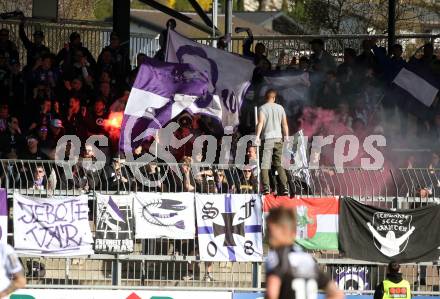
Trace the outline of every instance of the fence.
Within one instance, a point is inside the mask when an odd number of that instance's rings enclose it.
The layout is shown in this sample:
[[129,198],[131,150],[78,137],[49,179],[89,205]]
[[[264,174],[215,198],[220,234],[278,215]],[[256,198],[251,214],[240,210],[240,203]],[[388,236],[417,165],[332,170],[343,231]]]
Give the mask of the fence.
[[[281,36],[255,36],[255,42],[263,42],[267,48],[268,56],[272,63],[277,64],[281,52],[286,52],[284,63],[288,63],[294,57],[308,56],[311,52],[309,41],[315,38],[323,38],[326,42],[326,49],[336,57],[338,61],[342,61],[344,48],[351,47],[360,51],[362,40],[376,38],[379,45],[385,46],[387,41],[387,35],[378,35],[358,34],[356,35],[303,35]],[[65,20],[61,20],[57,23],[41,20],[33,20],[26,25],[25,30],[30,38],[35,29],[42,30],[45,34],[45,44],[56,54],[68,40],[70,33],[75,31],[80,33],[83,43],[88,48],[94,57],[98,56],[104,46],[108,44],[112,29],[110,23]],[[158,36],[153,36],[141,33],[131,33],[130,40],[130,54],[132,65],[136,65],[136,55],[141,52],[149,56],[153,56],[159,48],[159,41]],[[433,42],[437,48],[440,44],[440,36],[429,34],[404,34],[396,36],[397,43],[402,44],[407,58],[414,54],[420,46],[427,42]],[[10,39],[18,45],[22,63],[25,63],[26,52],[22,45],[18,35],[18,20],[0,20],[0,27],[10,29]],[[232,40],[232,52],[241,54],[244,38],[243,36],[234,36]],[[199,42],[206,44],[212,44],[212,38],[193,38]]]
[[[69,42],[69,35],[73,32],[77,32],[81,35],[81,39],[83,43],[90,51],[93,56],[97,58],[103,48],[110,43],[110,34],[112,30],[111,24],[100,22],[77,21],[67,20],[61,20],[55,23],[51,21],[37,20],[27,22],[25,26],[25,32],[30,39],[34,31],[39,30],[43,31],[45,35],[45,43],[52,52],[56,53],[63,48],[65,43]],[[136,55],[141,52],[153,57],[159,47],[159,42],[158,37],[139,33],[132,33],[130,37],[130,56],[132,65],[136,65]],[[18,46],[21,63],[25,65],[26,51],[21,42],[19,36],[19,22],[15,20],[0,20],[0,27],[9,29],[10,33],[10,39]]]
[[[197,240],[187,240],[151,239],[152,240],[136,240],[134,253],[127,255],[114,255],[96,254],[85,258],[46,258],[25,256],[21,257],[26,269],[26,274],[30,284],[40,287],[57,285],[64,287],[81,285],[86,286],[95,285],[100,286],[111,285],[121,287],[140,286],[151,286],[187,288],[205,287],[227,289],[263,288],[264,272],[260,264],[237,262],[212,262],[213,280],[204,280],[206,269],[210,264],[205,262],[201,262],[197,254]],[[130,192],[176,192],[189,191],[171,168],[183,170],[183,165],[164,165],[160,164],[144,165],[136,163],[122,163],[114,162],[101,170],[86,168],[81,163],[58,165],[50,161],[0,160],[0,185],[7,188],[9,197],[15,192],[28,195],[37,196],[88,194],[91,211],[89,219],[93,233],[96,216],[95,193],[112,194],[126,194]],[[324,167],[310,171],[309,184],[305,184],[305,177],[298,176],[298,172],[288,172],[290,195],[319,197],[344,195],[353,197],[363,202],[386,208],[406,207],[411,208],[438,202],[440,191],[440,169],[365,170],[358,168],[345,168],[342,173],[331,167]],[[320,263],[323,270],[339,281],[346,290],[363,289],[359,292],[369,293],[385,274],[385,266],[380,264],[350,260],[340,257],[338,252],[312,252]],[[256,192],[257,186],[255,175],[227,165],[201,165],[205,171],[210,171],[210,175],[202,176],[194,175],[192,179],[194,187],[193,192],[210,194],[227,192],[236,193]],[[403,269],[404,275],[412,284],[414,290],[422,292],[432,293],[438,290],[440,283],[439,268],[432,263],[404,265]],[[153,186],[137,180],[134,175],[137,170],[152,179],[164,178],[161,185]],[[220,188],[213,188],[210,176],[219,181],[219,174],[224,174],[226,178]],[[42,172],[36,170],[43,170],[45,177],[45,184],[38,186],[34,183]],[[195,272],[191,280],[188,276],[191,269]]]

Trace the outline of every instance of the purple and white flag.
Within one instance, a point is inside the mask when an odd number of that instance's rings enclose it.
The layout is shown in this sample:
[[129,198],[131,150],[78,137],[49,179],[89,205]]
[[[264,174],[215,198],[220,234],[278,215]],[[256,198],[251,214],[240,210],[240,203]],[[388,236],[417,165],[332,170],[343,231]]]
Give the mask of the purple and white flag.
[[199,113],[208,115],[221,119],[221,107],[219,98],[211,98],[208,93],[209,78],[205,72],[197,70],[189,64],[177,63],[169,63],[147,58],[144,64],[140,66],[138,74],[131,91],[125,110],[121,128],[120,145],[120,149],[126,152],[140,145],[145,138],[151,136],[155,136],[157,130],[164,126],[183,111],[187,111],[193,114]]
[[89,212],[87,195],[75,196],[57,196],[46,198],[24,196],[14,192],[14,244],[17,252],[30,255],[45,256],[81,256],[93,254],[93,237],[90,229],[88,213]]
[[209,77],[209,85],[208,92],[212,98],[219,97],[222,109],[222,123],[224,127],[238,125],[239,119],[239,113],[243,97],[250,84],[255,66],[252,61],[243,58],[237,55],[205,45],[195,42],[169,29],[167,43],[166,60],[170,62],[190,64],[198,70],[207,73]]
[[262,235],[262,211],[261,196],[254,194],[222,194],[208,195],[196,194],[197,235],[198,233],[200,259],[203,261],[262,261],[263,254]]
[[118,206],[112,198],[111,196],[108,196],[107,205],[107,211],[114,220],[121,222],[125,222],[124,216],[123,216],[121,211]]
[[8,219],[7,198],[7,194],[6,189],[0,188],[0,243],[5,244],[7,243],[7,235],[8,229],[7,231]]

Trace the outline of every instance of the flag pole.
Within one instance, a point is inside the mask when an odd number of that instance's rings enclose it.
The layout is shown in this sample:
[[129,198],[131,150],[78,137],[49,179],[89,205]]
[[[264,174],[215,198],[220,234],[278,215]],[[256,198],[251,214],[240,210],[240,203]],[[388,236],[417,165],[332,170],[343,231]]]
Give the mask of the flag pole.
[[156,130],[155,137],[155,159],[157,164],[158,160],[158,143],[159,141],[158,142],[159,133],[158,135],[158,130]]
[[212,44],[213,47],[217,48],[217,41],[216,30],[218,23],[218,0],[213,0],[212,3],[212,35],[213,39]]
[[[259,263],[253,262],[252,265],[252,286],[255,288],[259,288],[261,285],[261,266]],[[260,196],[261,192],[260,171],[260,146],[258,143],[256,146],[257,166],[256,164],[257,170],[257,192]],[[257,106],[254,107],[255,123],[255,132],[257,131],[258,119],[258,110]],[[263,219],[263,233],[264,231],[264,226],[265,228],[264,221],[264,216]],[[260,137],[260,141],[261,143],[261,139]]]
[[[257,144],[256,147],[257,165],[257,191],[259,194],[261,189],[260,174],[260,145]],[[255,121],[255,132],[257,131],[258,119],[258,109],[255,105],[254,109]]]

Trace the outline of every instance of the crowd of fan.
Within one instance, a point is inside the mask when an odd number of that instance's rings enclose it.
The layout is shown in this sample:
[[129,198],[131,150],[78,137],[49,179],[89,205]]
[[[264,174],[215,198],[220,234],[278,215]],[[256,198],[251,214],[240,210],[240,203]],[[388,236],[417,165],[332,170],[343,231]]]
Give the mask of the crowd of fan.
[[[110,37],[110,44],[104,48],[96,59],[82,43],[80,35],[76,32],[71,33],[68,42],[57,54],[44,45],[44,31],[35,31],[31,40],[24,31],[25,22],[23,18],[19,28],[21,42],[27,53],[26,65],[21,66],[18,48],[9,38],[9,31],[3,27],[0,31],[0,158],[38,160],[54,159],[55,148],[60,137],[66,134],[77,135],[83,142],[91,135],[111,135],[105,124],[111,113],[123,113],[131,87],[136,77],[138,67],[131,68],[129,53],[121,45],[119,36],[114,31]],[[402,46],[395,44],[388,55],[384,48],[377,46],[375,40],[364,40],[360,54],[353,48],[345,48],[343,62],[337,65],[334,57],[326,51],[323,39],[315,39],[310,42],[312,51],[309,57],[295,57],[290,61],[286,61],[286,52],[281,52],[277,66],[273,66],[267,57],[265,45],[257,42],[252,50],[253,38],[249,37],[244,43],[243,56],[253,60],[256,66],[252,86],[258,86],[264,76],[272,71],[283,72],[306,72],[310,74],[311,85],[309,98],[311,106],[333,111],[336,119],[349,132],[364,136],[373,133],[388,134],[385,121],[381,119],[378,106],[384,107],[386,119],[393,118],[395,113],[399,114],[400,124],[399,133],[404,138],[421,141],[425,136],[432,145],[439,144],[440,130],[440,111],[435,104],[430,109],[399,95],[399,91],[391,84],[401,67],[409,65],[421,69],[435,78],[440,78],[440,62],[434,54],[433,44],[424,44],[422,55],[414,56],[407,62],[403,57]],[[195,136],[209,132],[210,120],[185,114],[178,119],[181,127],[177,133],[179,139],[191,133]],[[239,130],[234,136],[254,132],[254,122],[249,120],[253,115],[253,111],[242,114]],[[191,145],[173,153],[179,162],[191,164],[188,160],[192,149]],[[103,150],[108,157],[117,156],[117,140],[108,148]],[[294,119],[288,119],[296,131],[301,125],[302,114],[295,114]],[[114,164],[108,158],[107,173],[109,178],[116,175]],[[407,126],[410,113],[417,119],[415,128]],[[188,191],[195,188],[197,184],[189,182],[182,183]],[[137,65],[141,65],[147,55],[139,53],[137,57]],[[80,151],[83,158],[92,158],[85,147]],[[156,59],[163,59],[164,46],[156,54]],[[213,181],[218,172],[203,175]],[[256,186],[256,175],[252,175],[251,190]],[[133,154],[140,155],[145,148],[137,148]],[[217,46],[224,47],[225,43],[220,40]],[[327,133],[332,132],[326,127]]]
[[[77,135],[82,141],[91,135],[107,134],[103,124],[111,112],[123,112],[127,101],[131,84],[136,76],[137,69],[132,69],[128,52],[120,44],[119,36],[115,33],[111,34],[109,45],[104,48],[96,59],[81,42],[81,36],[76,32],[71,33],[69,40],[58,53],[53,53],[44,44],[44,32],[35,30],[32,41],[26,35],[23,21],[18,29],[22,45],[27,51],[27,65],[21,66],[17,46],[9,38],[9,31],[4,28],[0,30],[0,154],[2,158],[36,159],[41,160],[52,158],[58,139],[65,134]],[[144,54],[139,53],[137,62],[141,64]]]
[[[306,100],[306,108],[297,113],[295,106],[290,114],[289,124],[295,132],[300,127],[304,129],[307,136],[355,134],[362,141],[367,136],[373,134],[385,135],[388,148],[408,149],[409,154],[386,153],[386,160],[395,167],[406,167],[406,159],[413,159],[412,167],[439,167],[439,163],[431,164],[439,156],[440,140],[440,108],[438,96],[431,106],[427,107],[392,82],[402,68],[407,68],[438,88],[440,84],[440,60],[435,53],[434,45],[428,42],[418,49],[409,59],[404,59],[411,53],[404,53],[402,45],[396,44],[388,51],[379,45],[376,39],[362,40],[360,53],[352,48],[344,48],[342,63],[338,64],[334,56],[325,49],[325,43],[321,38],[310,41],[311,55],[287,60],[288,54],[284,49],[278,54],[278,62],[275,66],[268,60],[265,45],[257,42],[254,53],[250,49],[253,39],[251,33],[244,46],[244,55],[253,58],[257,68],[254,78],[254,86],[263,81],[264,75],[295,74],[308,73],[311,85]],[[333,165],[331,161],[325,161],[325,155],[320,162],[325,165]],[[410,150],[432,152],[432,154],[417,154]],[[287,100],[283,104],[288,111],[289,105]],[[358,158],[355,163],[360,166]]]

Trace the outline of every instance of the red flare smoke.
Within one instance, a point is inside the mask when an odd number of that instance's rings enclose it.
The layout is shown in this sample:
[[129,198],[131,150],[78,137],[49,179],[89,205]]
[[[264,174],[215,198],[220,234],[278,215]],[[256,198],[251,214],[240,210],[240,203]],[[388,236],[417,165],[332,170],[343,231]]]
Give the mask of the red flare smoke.
[[106,120],[104,120],[104,126],[106,130],[109,134],[112,139],[116,139],[119,138],[123,117],[123,112],[111,112]]

